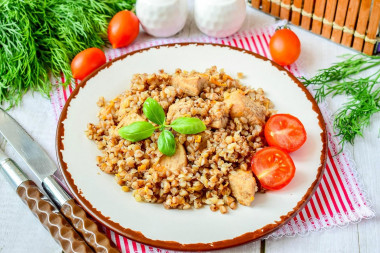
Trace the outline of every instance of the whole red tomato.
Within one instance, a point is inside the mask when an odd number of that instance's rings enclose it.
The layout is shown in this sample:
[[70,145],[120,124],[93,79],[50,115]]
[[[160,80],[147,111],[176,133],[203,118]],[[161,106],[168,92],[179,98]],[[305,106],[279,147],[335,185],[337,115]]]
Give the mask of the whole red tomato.
[[108,38],[113,48],[118,48],[127,46],[135,40],[139,33],[139,21],[136,15],[132,11],[123,10],[114,15],[109,24],[108,29]]
[[281,29],[276,31],[270,40],[269,47],[270,53],[272,57],[273,61],[274,61],[280,65],[284,66],[289,65],[293,63],[297,60],[299,56],[301,51],[301,47],[300,40],[294,32],[289,29]]
[[83,79],[92,72],[99,67],[106,63],[106,58],[104,52],[98,48],[88,48],[77,54],[74,58],[71,63],[71,67],[72,73],[74,78],[81,80]]

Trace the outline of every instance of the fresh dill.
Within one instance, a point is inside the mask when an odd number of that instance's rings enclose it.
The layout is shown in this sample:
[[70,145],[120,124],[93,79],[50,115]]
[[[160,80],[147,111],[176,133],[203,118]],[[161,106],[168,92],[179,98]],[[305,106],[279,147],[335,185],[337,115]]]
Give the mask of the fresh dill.
[[[372,115],[380,111],[380,56],[367,56],[360,54],[355,55],[343,55],[344,60],[334,64],[328,68],[319,70],[316,76],[309,79],[302,77],[301,79],[306,86],[312,85],[317,102],[322,102],[327,96],[345,95],[349,98],[335,114],[334,123],[334,129],[341,138],[341,144],[348,142],[353,144],[356,136],[363,136],[363,129],[368,126]],[[375,73],[366,77],[356,77],[355,75],[372,68],[376,68]]]
[[65,85],[69,84],[72,78],[70,62],[77,53],[89,47],[103,47],[107,41],[107,31],[108,21],[120,10],[131,10],[134,6],[136,0],[37,0],[31,1],[5,0],[0,2],[0,103],[9,102],[10,107],[18,104],[21,98],[28,90],[37,91],[48,97],[52,87],[50,80],[50,74],[55,77],[65,76],[66,81]]

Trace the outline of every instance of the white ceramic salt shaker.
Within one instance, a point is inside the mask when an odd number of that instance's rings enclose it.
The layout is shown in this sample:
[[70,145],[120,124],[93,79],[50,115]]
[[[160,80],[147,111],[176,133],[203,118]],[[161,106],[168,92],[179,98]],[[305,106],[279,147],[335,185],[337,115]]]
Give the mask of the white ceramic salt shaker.
[[238,31],[241,27],[244,21],[246,14],[246,4],[245,0],[195,0],[194,7],[194,16],[197,27],[204,33],[207,35],[215,37],[225,37],[233,34]]
[[187,0],[137,0],[136,7],[136,13],[143,28],[145,32],[153,36],[158,37],[168,37],[173,35],[177,33],[182,30],[186,22],[187,16]]

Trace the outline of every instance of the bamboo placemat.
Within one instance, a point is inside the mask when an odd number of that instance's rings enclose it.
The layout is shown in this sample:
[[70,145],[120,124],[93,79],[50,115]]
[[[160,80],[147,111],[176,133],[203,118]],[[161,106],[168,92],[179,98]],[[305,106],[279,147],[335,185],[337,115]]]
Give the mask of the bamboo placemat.
[[333,41],[369,55],[373,55],[376,47],[380,43],[379,32],[380,10],[380,0],[250,0],[252,6],[274,16],[288,20],[295,25],[297,25],[316,34],[321,35]]

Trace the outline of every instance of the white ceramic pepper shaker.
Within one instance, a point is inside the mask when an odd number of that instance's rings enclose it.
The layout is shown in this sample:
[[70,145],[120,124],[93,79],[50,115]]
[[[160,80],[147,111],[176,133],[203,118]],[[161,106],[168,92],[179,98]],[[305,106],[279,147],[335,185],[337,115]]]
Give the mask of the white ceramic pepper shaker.
[[233,34],[238,31],[241,27],[245,19],[246,13],[246,4],[245,0],[195,0],[194,7],[194,16],[197,26],[201,31],[207,35],[215,37],[225,37]]
[[145,32],[153,36],[158,37],[167,37],[172,36],[182,30],[186,22],[187,16],[187,0],[137,0],[136,7],[136,13],[143,28]]

